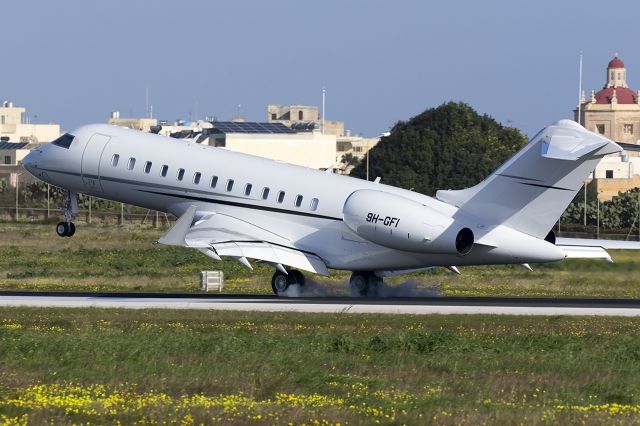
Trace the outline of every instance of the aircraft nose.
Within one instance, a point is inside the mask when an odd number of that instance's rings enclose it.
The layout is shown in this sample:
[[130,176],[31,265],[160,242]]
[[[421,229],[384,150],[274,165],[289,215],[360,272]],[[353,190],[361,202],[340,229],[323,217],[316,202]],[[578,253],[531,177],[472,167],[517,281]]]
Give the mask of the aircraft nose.
[[34,171],[37,167],[37,157],[38,157],[40,153],[36,150],[32,150],[28,155],[23,158],[21,162],[23,167],[28,171],[34,175]]

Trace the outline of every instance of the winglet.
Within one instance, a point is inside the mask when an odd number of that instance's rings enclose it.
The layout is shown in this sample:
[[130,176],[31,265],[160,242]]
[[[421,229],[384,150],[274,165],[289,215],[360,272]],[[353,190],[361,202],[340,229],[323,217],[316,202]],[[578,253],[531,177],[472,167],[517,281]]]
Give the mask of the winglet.
[[171,229],[163,236],[158,241],[159,243],[167,245],[173,245],[184,246],[186,245],[185,238],[191,227],[193,222],[193,219],[197,210],[197,206],[191,205],[179,218]]

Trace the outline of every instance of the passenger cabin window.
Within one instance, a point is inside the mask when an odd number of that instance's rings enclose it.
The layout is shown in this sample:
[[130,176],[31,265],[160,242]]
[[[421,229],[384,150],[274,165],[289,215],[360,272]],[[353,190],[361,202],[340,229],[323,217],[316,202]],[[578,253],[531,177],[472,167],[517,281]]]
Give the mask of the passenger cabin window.
[[227,181],[226,190],[227,192],[231,192],[233,188],[234,180],[230,179]]
[[294,202],[296,207],[300,207],[302,205],[303,197],[302,195],[297,195]]
[[310,210],[315,211],[316,211],[318,206],[319,200],[317,198],[313,198],[311,201],[310,206]]
[[74,140],[74,136],[67,133],[63,135],[51,142],[54,145],[68,149],[73,141]]
[[148,161],[146,163],[145,161],[144,172],[147,174],[149,174],[151,170],[152,164],[152,162]]
[[177,173],[177,179],[178,181],[182,181],[184,177],[185,171],[185,169],[180,168]]
[[252,184],[248,183],[249,184],[246,184],[244,191],[244,195],[246,196],[250,196],[252,188]]
[[285,195],[285,192],[283,191],[279,191],[277,197],[277,202],[279,203],[283,203]]
[[161,169],[161,175],[162,177],[166,177],[168,172],[168,165],[163,165]]
[[210,186],[211,188],[215,188],[217,184],[218,178],[217,176],[212,176],[211,180],[210,181]]
[[114,167],[117,167],[119,159],[119,155],[118,154],[114,154],[112,157],[111,161],[111,165]]
[[201,178],[201,174],[200,172],[196,172],[194,175],[193,179],[193,183],[197,185],[200,182]]
[[128,170],[133,170],[135,166],[136,160],[135,158],[131,157],[128,162],[127,167]]
[[269,195],[270,189],[268,187],[264,187],[262,191],[262,198],[263,200],[267,200]]

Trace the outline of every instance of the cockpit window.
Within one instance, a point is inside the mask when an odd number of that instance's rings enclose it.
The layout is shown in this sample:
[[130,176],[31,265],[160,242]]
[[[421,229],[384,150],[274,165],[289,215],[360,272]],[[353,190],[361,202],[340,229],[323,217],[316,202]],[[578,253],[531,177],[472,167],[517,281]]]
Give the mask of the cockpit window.
[[61,136],[52,142],[50,142],[54,145],[56,145],[64,148],[69,149],[70,146],[74,139],[73,135],[67,133]]

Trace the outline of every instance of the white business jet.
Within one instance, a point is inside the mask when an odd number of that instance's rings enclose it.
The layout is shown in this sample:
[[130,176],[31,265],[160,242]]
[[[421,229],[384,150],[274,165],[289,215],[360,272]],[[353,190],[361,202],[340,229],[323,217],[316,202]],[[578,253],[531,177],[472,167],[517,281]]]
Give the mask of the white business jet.
[[177,139],[101,124],[87,125],[31,152],[22,162],[23,166],[40,180],[62,188],[64,192],[64,221],[57,225],[58,236],[72,236],[76,230],[72,220],[78,210],[76,194],[80,193],[170,213],[179,218],[159,243],[195,248],[217,261],[228,255],[251,269],[250,259],[271,264],[275,269],[272,281],[273,292],[280,294],[293,284],[304,285],[305,279],[300,270],[327,276],[330,269],[352,271],[350,285],[363,296],[385,276],[439,266],[458,272],[456,266],[498,264],[523,264],[549,262],[578,257],[611,259],[603,248],[624,248],[627,243],[561,239],[556,240],[552,228],[602,156],[622,151],[619,145],[568,120],[561,120],[538,133],[529,143],[482,182],[468,189],[438,191],[435,198],[384,184],[342,176]]

